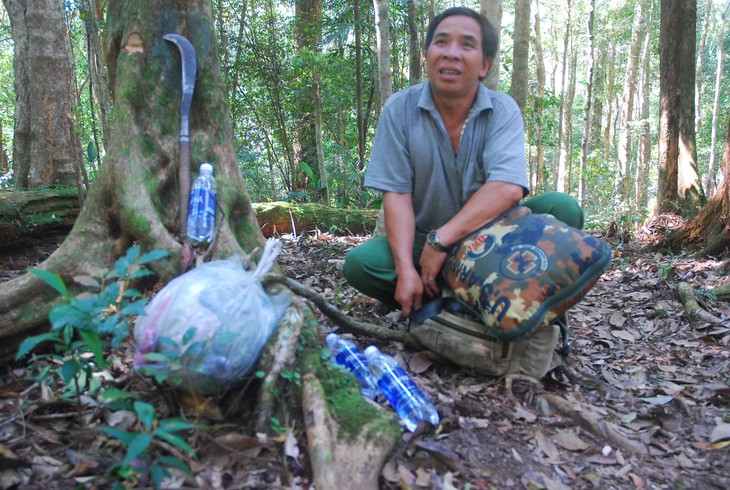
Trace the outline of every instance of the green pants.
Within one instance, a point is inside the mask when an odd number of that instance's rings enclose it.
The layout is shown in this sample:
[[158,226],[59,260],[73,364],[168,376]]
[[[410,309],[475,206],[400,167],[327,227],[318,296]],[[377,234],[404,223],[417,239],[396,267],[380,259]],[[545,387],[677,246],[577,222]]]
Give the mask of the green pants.
[[[352,250],[346,256],[343,274],[350,284],[362,293],[377,299],[394,308],[400,307],[394,299],[397,279],[393,257],[386,236],[380,236],[371,239]],[[537,214],[550,214],[568,225],[581,229],[584,223],[584,214],[576,200],[566,194],[555,192],[548,192],[527,200],[522,204]],[[414,241],[413,258],[417,268],[425,242],[425,235],[417,234]]]

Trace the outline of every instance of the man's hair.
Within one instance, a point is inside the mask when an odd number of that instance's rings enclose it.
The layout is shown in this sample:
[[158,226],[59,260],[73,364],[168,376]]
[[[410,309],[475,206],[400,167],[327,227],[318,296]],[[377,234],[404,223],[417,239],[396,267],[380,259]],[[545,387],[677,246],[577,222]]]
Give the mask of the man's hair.
[[481,14],[471,9],[464,7],[453,7],[445,10],[433,18],[428,27],[425,43],[425,49],[428,49],[433,39],[437,27],[445,18],[456,15],[469,17],[477,21],[481,29],[482,35],[482,43],[483,59],[492,58],[493,60],[496,55],[498,47],[498,34],[490,22]]

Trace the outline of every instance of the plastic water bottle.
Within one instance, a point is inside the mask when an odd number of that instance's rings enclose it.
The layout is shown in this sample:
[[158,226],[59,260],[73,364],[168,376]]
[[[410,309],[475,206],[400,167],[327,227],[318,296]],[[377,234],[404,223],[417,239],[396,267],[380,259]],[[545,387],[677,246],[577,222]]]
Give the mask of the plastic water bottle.
[[190,242],[194,245],[198,245],[202,243],[211,244],[215,227],[216,205],[216,183],[213,177],[213,166],[209,163],[202,163],[200,166],[200,171],[192,186],[190,197],[187,224],[187,235]]
[[392,356],[382,353],[374,346],[368,346],[364,353],[368,362],[371,373],[377,380],[379,387],[409,431],[415,431],[420,421],[429,421],[434,427],[438,425],[440,419],[436,408],[428,398],[418,387],[411,378]]
[[326,343],[330,348],[332,361],[352,372],[361,384],[361,394],[365,397],[373,399],[380,393],[377,383],[373,378],[368,367],[366,358],[353,342],[342,338],[334,333],[331,333],[326,336]]

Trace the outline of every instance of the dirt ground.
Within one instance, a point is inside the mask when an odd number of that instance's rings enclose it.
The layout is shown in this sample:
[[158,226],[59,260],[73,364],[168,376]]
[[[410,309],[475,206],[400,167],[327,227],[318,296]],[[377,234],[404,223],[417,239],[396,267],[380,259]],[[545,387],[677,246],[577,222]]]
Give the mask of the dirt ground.
[[[398,343],[376,342],[381,349],[396,356],[435,404],[441,416],[440,426],[403,434],[380,474],[381,489],[730,489],[730,307],[705,292],[729,279],[720,269],[721,259],[696,259],[686,255],[669,255],[644,248],[656,230],[645,230],[641,240],[610,239],[614,252],[613,264],[587,296],[569,312],[572,350],[566,367],[554,370],[540,383],[483,378],[423,352],[411,352]],[[29,379],[25,365],[2,367],[0,382],[0,489],[108,488],[108,482],[93,478],[124,455],[122,448],[93,427],[107,419],[79,428],[73,408]],[[313,488],[303,424],[298,420],[282,421],[281,437],[261,444],[247,426],[251,414],[238,414],[211,424],[191,442],[198,454],[191,478],[175,472],[164,488],[219,488],[224,489]],[[348,287],[339,272],[346,252],[366,238],[312,234],[282,237],[285,245],[279,259],[284,274],[315,290],[351,316],[400,330],[408,327],[397,312],[390,312]],[[164,411],[164,396],[130,369],[134,346],[126,343],[117,353],[111,374],[117,383],[136,390]],[[60,238],[27,246],[23,253],[0,255],[0,276],[9,280],[52,252]],[[723,321],[716,324],[692,324],[675,294],[678,282],[687,282],[700,292],[698,298],[703,307]],[[569,403],[559,411],[548,400],[557,395]],[[322,334],[339,328],[322,316]],[[352,336],[362,349],[374,340]],[[150,482],[140,481],[135,488],[151,487]]]

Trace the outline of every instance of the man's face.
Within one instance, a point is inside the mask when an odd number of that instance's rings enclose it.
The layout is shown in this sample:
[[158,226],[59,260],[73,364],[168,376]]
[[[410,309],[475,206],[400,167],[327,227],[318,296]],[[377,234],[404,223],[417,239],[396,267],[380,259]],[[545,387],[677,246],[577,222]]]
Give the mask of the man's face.
[[477,89],[480,77],[485,77],[492,60],[483,58],[483,49],[481,44],[482,36],[481,28],[477,21],[469,17],[460,15],[452,15],[441,21],[436,28],[432,41],[426,52],[426,59],[427,71],[431,84],[432,92],[435,98],[450,98],[473,97]]

